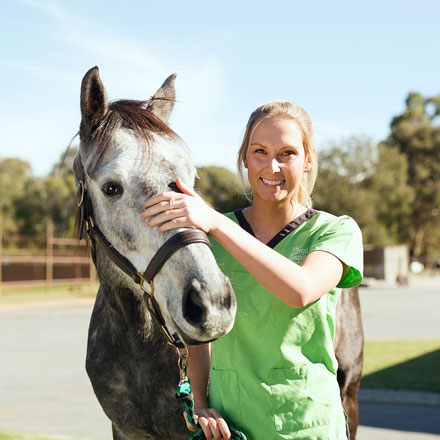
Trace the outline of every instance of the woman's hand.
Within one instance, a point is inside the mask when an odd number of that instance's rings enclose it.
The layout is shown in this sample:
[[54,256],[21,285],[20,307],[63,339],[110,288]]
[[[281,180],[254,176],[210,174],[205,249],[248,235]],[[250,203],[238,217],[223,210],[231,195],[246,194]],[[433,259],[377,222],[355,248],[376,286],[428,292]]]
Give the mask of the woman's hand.
[[[210,408],[198,411],[196,416],[199,424],[204,433],[207,440],[215,439],[216,440],[228,440],[232,437],[228,426],[226,422],[217,410]],[[197,429],[192,426],[189,422],[187,418],[186,411],[184,415],[188,430],[195,432]]]
[[183,193],[169,192],[165,192],[151,198],[144,203],[146,210],[141,214],[143,218],[153,217],[147,221],[147,225],[151,227],[160,225],[159,230],[160,232],[183,227],[189,227],[196,228],[208,233],[215,227],[218,221],[220,214],[206,204],[204,200],[190,188],[177,179],[176,184]]

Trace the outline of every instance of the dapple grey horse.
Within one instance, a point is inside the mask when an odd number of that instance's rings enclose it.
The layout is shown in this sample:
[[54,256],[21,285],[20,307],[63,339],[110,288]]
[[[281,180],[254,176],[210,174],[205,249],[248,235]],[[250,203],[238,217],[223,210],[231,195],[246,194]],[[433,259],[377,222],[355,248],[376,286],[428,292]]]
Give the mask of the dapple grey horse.
[[[75,176],[83,203],[89,203],[87,218],[82,217],[86,228],[97,227],[108,242],[108,247],[124,258],[141,275],[162,244],[177,232],[160,233],[156,228],[148,228],[141,216],[144,200],[169,189],[169,184],[179,178],[188,185],[193,186],[196,173],[179,137],[169,128],[166,122],[174,106],[174,75],[168,78],[154,96],[148,101],[118,101],[109,103],[96,66],[85,75],[81,89],[81,102],[80,149],[74,164]],[[178,354],[155,324],[146,306],[144,292],[136,282],[117,266],[99,243],[92,243],[92,253],[96,264],[100,285],[90,323],[86,363],[86,368],[96,395],[104,411],[111,421],[114,438],[119,440],[186,439],[190,436],[183,417],[184,403],[175,398],[176,387],[179,381]],[[236,310],[236,300],[228,280],[220,271],[208,246],[202,243],[190,243],[170,255],[154,279],[154,299],[169,332],[187,344],[196,345],[219,338],[232,328]]]

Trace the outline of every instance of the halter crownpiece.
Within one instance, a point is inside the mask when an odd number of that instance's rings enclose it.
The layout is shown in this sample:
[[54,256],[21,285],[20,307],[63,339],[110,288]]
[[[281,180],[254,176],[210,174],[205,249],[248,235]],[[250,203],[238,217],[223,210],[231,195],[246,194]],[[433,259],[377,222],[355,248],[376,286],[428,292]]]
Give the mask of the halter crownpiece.
[[[185,345],[177,334],[172,334],[167,327],[164,319],[160,311],[160,307],[154,297],[154,278],[169,258],[179,249],[190,244],[197,243],[202,243],[206,245],[211,249],[211,244],[206,234],[200,230],[185,230],[177,233],[167,240],[156,252],[143,273],[138,271],[128,258],[121,254],[110,242],[99,228],[94,220],[92,204],[86,187],[83,180],[78,181],[78,206],[81,210],[80,238],[81,240],[84,227],[91,244],[91,253],[94,264],[97,265],[96,256],[96,248],[95,243],[98,243],[112,261],[125,273],[132,278],[134,282],[138,284],[144,293],[144,299],[151,315],[166,336],[170,344],[183,349]],[[169,186],[174,190],[177,187],[173,181]]]

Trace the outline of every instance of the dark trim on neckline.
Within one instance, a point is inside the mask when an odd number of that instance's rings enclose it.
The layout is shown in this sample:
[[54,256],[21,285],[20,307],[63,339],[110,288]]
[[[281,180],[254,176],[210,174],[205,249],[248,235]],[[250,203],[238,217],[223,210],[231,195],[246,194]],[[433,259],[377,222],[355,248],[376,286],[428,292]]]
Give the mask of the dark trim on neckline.
[[[318,213],[315,209],[310,209],[306,211],[306,212],[289,223],[269,241],[266,245],[271,248],[273,248],[284,238],[291,232],[308,220]],[[243,209],[241,208],[233,212],[241,227],[249,233],[255,237],[255,235],[250,225],[246,219],[243,213]]]

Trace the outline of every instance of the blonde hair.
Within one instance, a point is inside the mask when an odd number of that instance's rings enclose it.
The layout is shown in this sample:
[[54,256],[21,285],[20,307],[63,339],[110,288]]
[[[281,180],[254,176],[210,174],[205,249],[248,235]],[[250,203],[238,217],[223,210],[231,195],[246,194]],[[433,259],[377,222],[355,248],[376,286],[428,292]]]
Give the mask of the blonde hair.
[[309,172],[303,174],[303,178],[300,187],[298,191],[296,201],[310,209],[312,205],[311,195],[316,181],[318,169],[318,162],[314,148],[314,137],[311,119],[305,110],[286,101],[275,100],[261,105],[254,110],[249,118],[240,148],[238,152],[237,162],[238,174],[240,178],[244,181],[243,175],[244,171],[246,156],[251,139],[255,130],[264,119],[287,119],[294,120],[298,125],[302,133],[302,139],[305,155],[311,157],[311,166]]

